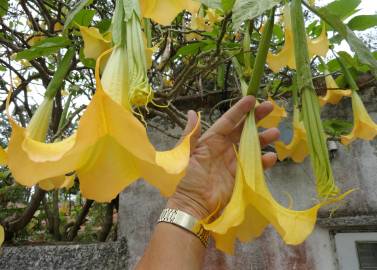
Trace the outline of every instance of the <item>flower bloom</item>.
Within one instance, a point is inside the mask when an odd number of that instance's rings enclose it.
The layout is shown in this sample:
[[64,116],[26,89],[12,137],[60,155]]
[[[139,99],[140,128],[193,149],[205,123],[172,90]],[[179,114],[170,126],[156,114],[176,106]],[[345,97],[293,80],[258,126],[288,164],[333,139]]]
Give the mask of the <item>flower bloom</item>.
[[365,140],[373,140],[377,133],[377,124],[372,120],[367,111],[361,99],[356,91],[352,91],[352,106],[353,110],[354,126],[352,131],[349,135],[341,136],[341,143],[347,145],[349,144],[358,138]]
[[299,163],[303,162],[305,158],[309,155],[309,151],[306,132],[305,128],[303,124],[299,119],[299,112],[296,107],[294,111],[293,122],[293,136],[291,142],[287,145],[281,141],[275,142],[275,147],[279,160],[283,160],[289,157],[295,162]]
[[349,97],[352,95],[352,91],[350,89],[344,90],[339,89],[339,87],[331,75],[326,69],[325,72],[325,78],[327,90],[326,95],[323,97],[319,97],[320,105],[322,106],[328,103],[335,105],[336,104],[344,97]]
[[188,10],[192,14],[196,14],[199,9],[201,4],[199,2],[191,0],[140,0],[141,12],[143,17],[151,19],[162,25],[169,25],[178,14],[184,10]]
[[261,152],[259,139],[253,113],[250,113],[246,120],[240,143],[238,162],[238,166],[236,174],[235,184],[232,196],[228,204],[224,209],[220,217],[211,223],[204,225],[207,230],[210,230],[216,242],[216,247],[221,250],[228,253],[233,253],[235,239],[238,239],[243,242],[248,242],[261,235],[266,227],[270,224],[275,228],[286,244],[297,245],[303,242],[311,233],[315,225],[318,210],[322,206],[341,199],[348,193],[337,198],[320,203],[309,209],[298,211],[286,208],[279,204],[273,197],[265,181],[261,157]]
[[268,101],[272,103],[273,107],[273,111],[260,121],[259,121],[257,125],[258,127],[269,128],[278,127],[279,124],[283,118],[287,117],[287,114],[284,108],[284,107],[279,106],[270,96],[268,99]]
[[[174,192],[176,185],[184,174],[189,160],[190,150],[190,139],[191,133],[186,136],[177,147],[169,151],[156,151],[149,140],[144,126],[133,114],[133,107],[141,104],[146,105],[151,90],[146,78],[146,61],[144,53],[139,19],[134,18],[127,21],[127,42],[113,48],[109,59],[103,72],[102,78],[100,78],[100,70],[101,60],[109,53],[106,52],[96,60],[96,92],[80,120],[76,133],[61,141],[52,143],[45,143],[30,136],[30,131],[20,126],[10,117],[10,121],[12,128],[12,134],[8,149],[8,164],[15,178],[20,183],[27,186],[32,186],[38,183],[43,179],[53,179],[63,175],[75,173],[80,181],[80,190],[86,198],[101,201],[110,201],[123,189],[141,177],[159,189],[163,195],[169,195]],[[41,119],[36,119],[35,123],[40,123]]]
[[[294,51],[293,36],[291,22],[290,9],[287,3],[284,8],[284,23],[285,39],[285,43],[282,49],[276,54],[269,52],[267,59],[267,63],[272,71],[276,73],[281,69],[287,66],[292,69],[296,69],[295,56]],[[307,42],[309,51],[309,56],[310,58],[316,55],[325,57],[329,49],[329,41],[327,37],[326,27],[324,23],[321,35],[314,39],[307,38]]]

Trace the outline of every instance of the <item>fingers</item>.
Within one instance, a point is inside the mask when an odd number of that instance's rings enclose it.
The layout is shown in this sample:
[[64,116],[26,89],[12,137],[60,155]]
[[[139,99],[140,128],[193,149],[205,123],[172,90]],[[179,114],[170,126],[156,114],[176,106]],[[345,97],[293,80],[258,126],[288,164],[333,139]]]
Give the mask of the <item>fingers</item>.
[[[262,156],[262,163],[264,170],[270,169],[271,168],[275,165],[277,161],[277,157],[276,153],[270,152],[263,155]],[[229,170],[232,175],[235,176],[237,168],[237,159],[234,157],[230,163],[229,166]]]
[[269,152],[269,153],[264,154],[262,157],[262,161],[263,167],[265,170],[271,168],[275,165],[277,160],[277,156],[276,153]]
[[189,110],[187,114],[188,121],[179,141],[178,140],[177,145],[181,143],[184,138],[191,133],[196,126],[197,124],[199,125],[198,127],[191,136],[190,141],[191,150],[192,149],[194,149],[201,134],[201,130],[200,123],[197,123],[199,121],[198,116],[196,112],[192,110]]
[[224,135],[229,135],[244,117],[255,105],[255,98],[251,96],[246,96],[248,97],[244,97],[239,101],[232,107],[219,119],[215,123],[208,131],[219,134]]
[[267,101],[265,101],[255,108],[255,116],[256,122],[260,121],[262,119],[268,115],[268,114],[272,112],[273,108],[273,106],[271,102]]
[[[264,102],[255,108],[255,118],[257,122],[267,116],[273,109],[273,107],[271,103],[269,102]],[[229,135],[229,137],[233,143],[238,143],[240,139],[241,134],[243,129],[244,124],[243,119],[244,121],[244,116],[241,120]]]
[[280,132],[279,129],[275,128],[270,128],[260,133],[259,136],[260,143],[262,148],[278,140],[280,136]]

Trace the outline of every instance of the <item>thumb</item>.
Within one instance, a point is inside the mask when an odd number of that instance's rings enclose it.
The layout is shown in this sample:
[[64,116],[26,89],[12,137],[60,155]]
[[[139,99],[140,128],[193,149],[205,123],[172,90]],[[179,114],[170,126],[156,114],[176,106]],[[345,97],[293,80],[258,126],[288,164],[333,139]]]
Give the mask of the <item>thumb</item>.
[[[187,112],[187,115],[188,121],[180,139],[177,144],[177,145],[181,143],[186,136],[190,135],[191,132],[194,132],[191,134],[190,143],[190,148],[193,149],[196,147],[198,141],[201,134],[201,131],[200,120],[197,113],[195,111],[191,110]],[[196,128],[195,132],[192,131]]]

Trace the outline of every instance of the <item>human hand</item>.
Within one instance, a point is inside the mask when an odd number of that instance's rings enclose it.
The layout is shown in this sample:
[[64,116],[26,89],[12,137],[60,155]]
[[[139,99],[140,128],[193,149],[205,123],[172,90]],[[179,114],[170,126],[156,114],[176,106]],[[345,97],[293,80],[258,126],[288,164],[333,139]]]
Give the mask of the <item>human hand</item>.
[[[189,165],[185,176],[178,185],[176,191],[168,201],[167,207],[180,209],[200,219],[207,217],[219,208],[218,210],[222,210],[229,201],[233,191],[237,162],[233,145],[238,145],[247,113],[255,108],[255,97],[249,96],[243,98],[230,109],[219,119],[201,136],[200,126],[191,138],[191,156]],[[267,145],[278,139],[280,134],[278,129],[272,128],[260,133],[261,148]],[[256,122],[260,120],[269,114],[273,108],[272,104],[268,102],[264,102],[255,109]],[[263,165],[265,169],[272,167],[276,162],[277,158],[275,153],[268,153],[262,156]],[[188,122],[184,134],[185,136],[194,128],[197,121],[197,114],[193,111],[189,111],[188,116]]]

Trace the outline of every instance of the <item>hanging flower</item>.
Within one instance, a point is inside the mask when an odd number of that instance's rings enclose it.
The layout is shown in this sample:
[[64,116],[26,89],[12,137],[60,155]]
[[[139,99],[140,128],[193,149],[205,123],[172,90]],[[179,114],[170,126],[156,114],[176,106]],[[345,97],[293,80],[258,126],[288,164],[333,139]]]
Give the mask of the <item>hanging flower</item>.
[[188,11],[192,14],[196,14],[199,9],[201,4],[199,2],[191,0],[140,0],[141,11],[143,17],[151,19],[162,25],[169,25],[178,14],[184,10]]
[[361,99],[356,91],[352,91],[352,106],[353,110],[354,126],[352,131],[349,135],[341,136],[341,143],[347,145],[351,143],[358,138],[365,140],[373,140],[377,133],[377,125],[372,119],[369,115]]
[[280,125],[279,124],[283,118],[287,117],[287,114],[284,108],[284,107],[279,106],[270,96],[268,99],[268,101],[272,103],[273,107],[273,108],[272,112],[260,121],[259,121],[257,125],[258,127],[269,128],[277,127]]
[[6,150],[0,147],[0,166],[6,166],[7,162],[7,154]]
[[97,59],[95,72],[97,90],[81,119],[75,134],[61,141],[48,144],[35,140],[29,136],[29,132],[20,126],[10,117],[10,121],[12,128],[12,135],[9,145],[8,164],[18,182],[29,187],[45,179],[50,179],[75,172],[80,182],[80,189],[85,197],[99,201],[110,201],[127,186],[141,177],[159,189],[163,195],[169,195],[174,192],[176,185],[184,174],[189,160],[190,148],[190,137],[193,131],[183,139],[177,147],[169,151],[157,152],[149,140],[145,128],[142,124],[133,114],[132,106],[146,105],[151,94],[151,88],[147,82],[146,71],[146,61],[142,44],[140,21],[134,17],[126,22],[127,34],[126,44],[117,45],[113,49],[101,79],[99,70],[102,58],[106,56],[108,51]]
[[275,147],[279,160],[283,161],[284,160],[289,157],[295,162],[299,163],[303,162],[305,158],[309,155],[309,151],[308,147],[307,136],[305,128],[303,124],[299,118],[299,110],[295,107],[293,118],[293,136],[291,142],[287,145],[281,141],[275,142]]
[[[289,4],[286,4],[284,8],[284,20],[285,42],[283,48],[276,54],[269,52],[267,58],[267,62],[271,70],[276,73],[281,69],[287,66],[292,69],[296,69],[292,28]],[[316,55],[325,57],[329,49],[329,42],[326,31],[325,24],[323,24],[323,28],[320,36],[314,39],[307,38],[308,47],[309,53],[309,57],[311,58]]]
[[339,87],[331,75],[326,69],[325,72],[325,78],[327,90],[326,95],[323,97],[319,97],[321,107],[327,103],[333,104],[334,105],[338,103],[342,98],[343,97],[349,97],[352,95],[352,91],[350,89],[344,90],[339,89]]
[[111,34],[103,35],[100,32],[98,28],[92,27],[88,27],[80,26],[80,30],[82,37],[84,41],[84,51],[83,51],[86,58],[90,58],[95,60],[104,52],[108,50],[112,47],[111,36]]
[[233,253],[235,239],[238,239],[243,242],[248,242],[261,235],[267,226],[271,224],[280,235],[286,244],[297,245],[303,242],[310,234],[315,226],[317,214],[320,207],[343,198],[346,194],[336,199],[329,200],[316,205],[310,209],[297,211],[283,207],[273,197],[265,181],[261,157],[261,150],[256,126],[254,118],[254,113],[250,113],[246,120],[240,143],[238,161],[238,165],[233,193],[230,201],[223,211],[220,217],[213,222],[208,224],[204,224],[205,228],[211,232],[216,242],[216,247],[221,250],[228,253]]

